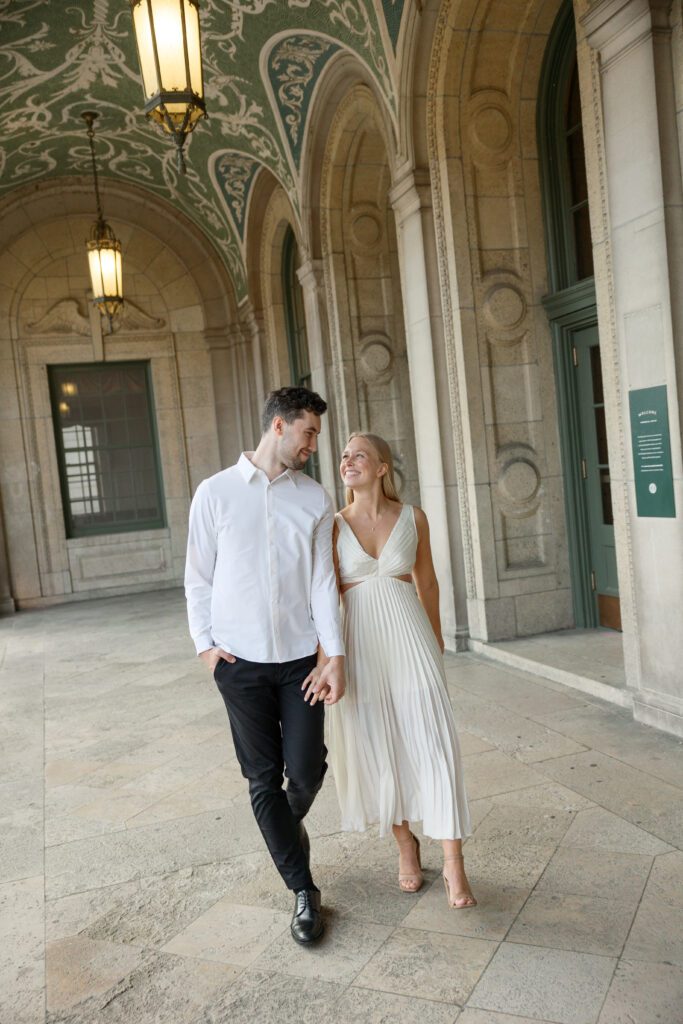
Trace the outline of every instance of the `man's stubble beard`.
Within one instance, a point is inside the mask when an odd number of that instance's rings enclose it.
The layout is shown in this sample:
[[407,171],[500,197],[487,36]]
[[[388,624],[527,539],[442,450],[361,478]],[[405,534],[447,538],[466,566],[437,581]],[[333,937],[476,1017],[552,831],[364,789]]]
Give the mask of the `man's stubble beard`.
[[287,469],[295,471],[301,471],[305,466],[307,462],[307,459],[299,457],[298,451],[283,447],[280,453],[281,460]]

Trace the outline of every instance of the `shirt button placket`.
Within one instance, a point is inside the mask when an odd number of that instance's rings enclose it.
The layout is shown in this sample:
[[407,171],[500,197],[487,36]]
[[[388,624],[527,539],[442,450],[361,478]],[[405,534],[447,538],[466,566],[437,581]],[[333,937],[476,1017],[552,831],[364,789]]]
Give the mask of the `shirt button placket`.
[[271,621],[276,660],[280,661],[280,644],[278,614],[278,600],[279,596],[275,520],[272,484],[269,484],[267,490],[267,523],[269,550],[271,605]]

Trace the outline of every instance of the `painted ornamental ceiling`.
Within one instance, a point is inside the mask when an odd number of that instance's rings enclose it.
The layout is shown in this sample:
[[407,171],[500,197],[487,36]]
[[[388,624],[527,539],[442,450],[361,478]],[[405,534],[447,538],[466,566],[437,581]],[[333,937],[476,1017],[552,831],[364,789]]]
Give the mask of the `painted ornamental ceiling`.
[[219,249],[235,286],[238,301],[245,297],[244,234],[250,192],[259,168],[266,166],[284,187],[297,214],[307,117],[315,90],[326,67],[340,54],[351,52],[366,66],[394,118],[398,71],[395,57],[405,0],[200,0],[207,119],[202,121],[186,143],[187,175],[179,174],[172,140],[146,121],[129,0],[0,0],[0,194],[48,177],[90,174],[90,155],[81,111],[97,109],[96,149],[106,207],[106,177],[127,181],[155,192],[183,209]]

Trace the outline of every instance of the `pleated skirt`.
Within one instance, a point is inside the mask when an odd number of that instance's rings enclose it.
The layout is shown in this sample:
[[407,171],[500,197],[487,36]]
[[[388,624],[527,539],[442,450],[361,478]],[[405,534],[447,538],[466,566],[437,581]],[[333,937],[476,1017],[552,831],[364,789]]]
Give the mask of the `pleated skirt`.
[[447,694],[443,658],[432,629],[412,583],[385,576],[369,580],[348,590],[344,596],[343,625],[347,656],[347,689],[345,697],[326,711],[327,742],[339,800],[344,831],[363,831],[371,824],[379,824],[380,836],[390,833],[392,824],[422,822],[422,833],[436,839],[464,839],[471,831],[458,739],[452,708]]

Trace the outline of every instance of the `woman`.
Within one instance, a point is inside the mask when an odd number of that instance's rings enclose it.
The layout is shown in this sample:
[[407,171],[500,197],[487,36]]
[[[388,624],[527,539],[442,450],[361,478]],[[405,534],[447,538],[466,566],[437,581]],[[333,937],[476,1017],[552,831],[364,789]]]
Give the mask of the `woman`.
[[423,884],[419,840],[410,832],[409,821],[422,821],[424,833],[443,842],[443,876],[449,905],[456,910],[476,905],[464,869],[461,840],[471,832],[454,719],[445,684],[438,587],[432,560],[427,519],[421,509],[399,503],[394,481],[392,456],[387,442],[372,434],[353,434],[342,454],[340,473],[347,490],[347,505],[335,518],[334,543],[340,589],[343,597],[348,686],[344,700],[328,709],[329,746],[345,830],[361,830],[377,822],[383,837],[391,827],[399,848],[399,886],[403,892],[416,893]]

